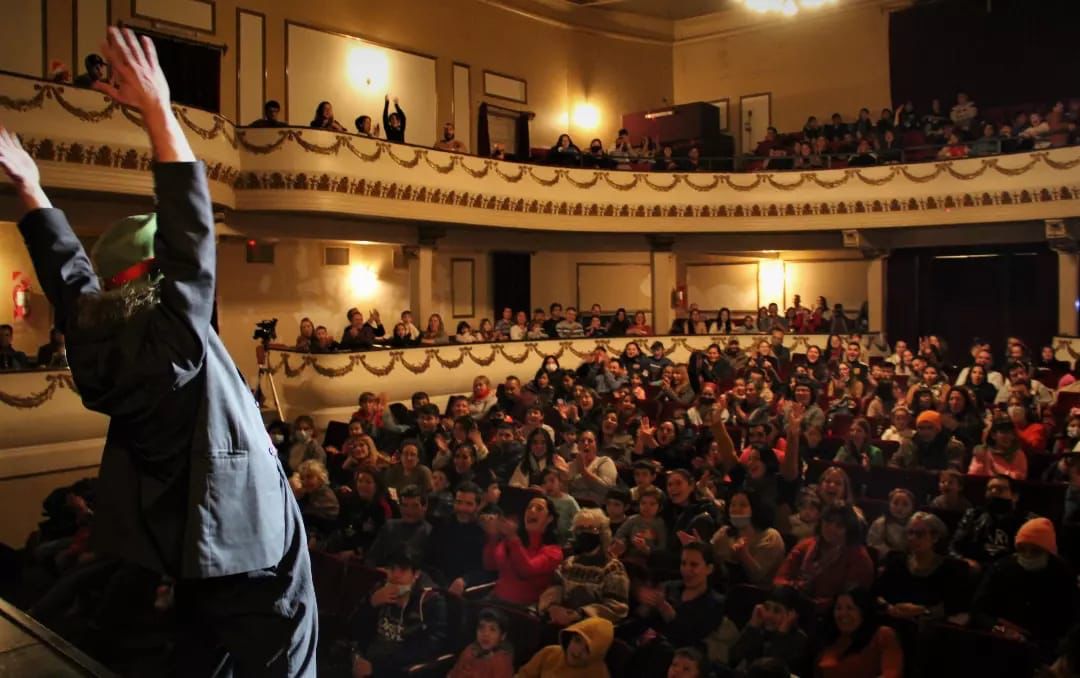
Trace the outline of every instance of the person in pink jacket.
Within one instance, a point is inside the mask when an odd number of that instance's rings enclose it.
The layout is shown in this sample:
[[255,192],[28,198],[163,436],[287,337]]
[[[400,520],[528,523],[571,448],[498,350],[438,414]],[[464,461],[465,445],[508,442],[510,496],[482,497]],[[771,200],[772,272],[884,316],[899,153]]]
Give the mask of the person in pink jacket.
[[987,444],[976,446],[968,470],[968,474],[985,476],[1004,475],[1016,480],[1026,480],[1028,471],[1027,458],[1019,443],[1016,426],[1008,419],[1002,418],[994,421],[987,435]]
[[563,553],[556,536],[557,512],[552,501],[543,495],[531,499],[524,512],[523,520],[507,517],[487,520],[484,524],[488,537],[483,556],[484,569],[497,571],[498,577],[493,593],[496,599],[519,605],[535,605],[543,592],[552,584],[554,572],[563,559]]

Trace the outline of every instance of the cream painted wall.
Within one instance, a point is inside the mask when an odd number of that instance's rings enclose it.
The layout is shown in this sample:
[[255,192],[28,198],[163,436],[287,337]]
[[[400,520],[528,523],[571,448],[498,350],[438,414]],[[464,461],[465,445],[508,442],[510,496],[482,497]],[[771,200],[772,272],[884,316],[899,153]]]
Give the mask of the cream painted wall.
[[[285,20],[335,32],[354,35],[386,47],[432,56],[436,59],[437,110],[434,135],[444,121],[453,119],[453,62],[471,66],[469,119],[475,127],[478,106],[482,101],[537,113],[531,127],[532,146],[551,146],[560,132],[568,131],[576,137],[600,136],[609,143],[620,125],[622,114],[661,105],[662,99],[672,100],[672,63],[670,46],[624,40],[535,20],[477,0],[410,0],[406,3],[297,2],[293,0],[217,0],[215,33],[202,33],[161,25],[155,29],[229,46],[223,57],[221,110],[229,117],[236,113],[236,11],[237,7],[266,14],[267,97],[286,103],[286,73]],[[68,61],[74,51],[71,41],[72,16],[61,16],[65,6],[72,15],[72,0],[50,0],[50,39],[49,51]],[[529,100],[523,105],[483,96],[483,72],[487,69],[526,80]],[[581,101],[594,105],[600,113],[597,129],[584,129],[568,123],[569,112]],[[131,2],[111,2],[112,20],[151,28],[151,20],[131,17]],[[350,122],[363,111],[339,110],[337,116]],[[311,116],[305,104],[300,112],[287,111],[289,118]],[[19,69],[37,74],[40,69],[40,54],[33,68]],[[324,98],[333,100],[336,94],[329,88]],[[421,122],[409,127],[419,135]],[[402,107],[409,113],[409,102],[403,98]],[[24,4],[34,0],[13,0]]]
[[[641,265],[650,266],[649,252],[537,252],[532,255],[530,267],[531,302],[532,308],[541,307],[546,311],[551,303],[558,302],[565,306],[578,304],[578,282],[577,267],[579,263],[592,264],[632,264],[636,279],[629,281],[618,277],[622,269],[617,266],[610,266],[612,283],[630,285],[636,288],[648,290],[647,282],[643,279]],[[581,291],[581,303],[587,310],[594,302],[587,288]],[[631,308],[640,295],[633,293],[621,305]],[[642,310],[650,310],[647,304]]]
[[[3,286],[3,290],[0,294],[0,324],[12,324],[14,329],[14,344],[15,348],[26,353],[32,359],[36,358],[37,348],[48,342],[49,332],[52,322],[52,309],[44,294],[35,274],[32,263],[16,224],[12,222],[0,222],[0,282]],[[12,275],[17,271],[30,280],[31,289],[29,300],[30,315],[26,318],[15,321],[13,317],[14,308],[11,290],[14,282]]]
[[674,95],[677,103],[730,97],[732,122],[740,119],[738,104],[740,96],[771,92],[771,123],[782,131],[800,131],[808,115],[815,115],[824,123],[833,112],[840,112],[846,121],[853,120],[861,107],[869,107],[875,120],[881,108],[893,105],[890,101],[888,36],[888,13],[878,6],[864,6],[853,10],[831,12],[815,18],[807,12],[796,21],[777,21],[762,29],[741,29],[724,36],[679,44],[674,49]]
[[[6,0],[4,4],[4,21],[0,23],[0,69],[37,76],[41,76],[43,64],[44,36],[42,24],[42,7],[46,0]],[[71,53],[70,49],[58,57],[66,61]]]
[[397,50],[384,48],[369,42],[291,24],[287,27],[288,35],[288,123],[300,126],[309,124],[320,101],[329,99],[334,106],[336,119],[350,131],[355,131],[354,119],[363,113],[372,117],[372,125],[382,125],[382,111],[386,95],[397,97],[406,116],[406,142],[428,146],[434,145],[437,116],[436,60]]
[[[824,295],[831,304],[839,302],[852,312],[868,299],[868,280],[869,262],[852,250],[779,251],[775,257],[757,259],[749,256],[682,253],[678,256],[677,277],[679,283],[688,285],[688,302],[697,304],[704,310],[714,311],[725,305],[735,311],[754,311],[756,307],[746,306],[753,298],[762,306],[773,300],[785,307],[790,305],[794,294],[800,294],[804,305],[811,305],[818,295]],[[752,294],[747,292],[749,284],[756,286]],[[741,297],[742,304],[728,300]],[[737,288],[742,295],[733,294]]]
[[[480,321],[485,318],[495,321],[492,305],[490,254],[477,250],[450,249],[438,248],[434,254],[432,292],[433,302],[436,310],[442,317],[448,332],[456,331],[457,324],[463,320],[469,322],[472,327],[477,327]],[[473,259],[474,315],[455,319],[452,312],[451,264],[453,259]],[[428,318],[417,319],[418,326],[423,330]]]
[[[277,316],[279,341],[291,344],[298,335],[300,318],[310,317],[316,325],[325,325],[338,340],[347,322],[345,312],[354,305],[367,315],[371,308],[379,310],[384,325],[390,330],[402,309],[409,307],[408,270],[393,267],[393,247],[381,245],[350,245],[350,266],[323,266],[323,250],[326,245],[340,246],[344,244],[307,240],[290,240],[277,243],[274,265],[246,263],[245,243],[234,241],[222,242],[218,249],[218,312],[220,333],[227,347],[245,375],[253,375],[255,366],[253,333],[255,322]],[[369,268],[375,272],[377,281],[373,289],[358,289],[352,276],[356,268]]]

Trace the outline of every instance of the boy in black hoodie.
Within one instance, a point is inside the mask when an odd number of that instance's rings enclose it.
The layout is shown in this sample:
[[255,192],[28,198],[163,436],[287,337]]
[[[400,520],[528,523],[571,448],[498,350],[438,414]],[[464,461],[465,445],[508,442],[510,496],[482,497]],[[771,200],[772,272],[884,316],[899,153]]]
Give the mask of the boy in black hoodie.
[[356,613],[353,632],[354,645],[353,664],[353,676],[403,677],[409,666],[438,658],[447,635],[447,617],[446,602],[438,592],[433,590],[434,584],[420,569],[416,557],[405,550],[393,555],[388,561],[389,570],[386,583],[374,591]]

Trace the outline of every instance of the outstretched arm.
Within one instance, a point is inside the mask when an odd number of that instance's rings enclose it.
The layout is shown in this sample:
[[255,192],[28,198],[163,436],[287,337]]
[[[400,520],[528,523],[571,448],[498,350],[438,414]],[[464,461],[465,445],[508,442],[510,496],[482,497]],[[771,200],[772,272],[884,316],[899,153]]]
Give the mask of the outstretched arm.
[[213,308],[215,273],[214,223],[205,173],[195,156],[171,108],[169,87],[158,61],[153,42],[147,37],[138,38],[128,29],[110,28],[103,50],[114,70],[116,81],[112,84],[101,83],[96,87],[119,102],[137,108],[142,115],[155,160],[154,172],[158,227],[154,243],[156,263],[163,276],[161,283],[162,313],[172,330],[161,337],[169,358],[181,368],[196,367],[201,363]]
[[80,294],[97,290],[98,282],[86,253],[60,210],[54,209],[41,186],[38,168],[15,134],[0,126],[0,167],[10,180],[26,212],[18,224],[34,265],[37,278],[44,292],[55,310],[56,326],[65,332],[70,310]]

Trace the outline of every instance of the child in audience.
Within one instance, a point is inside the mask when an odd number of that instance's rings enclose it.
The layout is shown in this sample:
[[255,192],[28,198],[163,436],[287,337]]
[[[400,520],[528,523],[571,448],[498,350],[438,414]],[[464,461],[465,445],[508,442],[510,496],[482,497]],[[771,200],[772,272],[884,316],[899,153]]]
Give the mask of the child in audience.
[[517,674],[517,678],[608,678],[610,674],[604,662],[605,657],[614,639],[614,626],[609,620],[599,617],[592,617],[571,625],[559,632],[559,644],[542,648]]
[[867,546],[876,550],[882,559],[891,551],[905,551],[907,547],[906,529],[908,521],[914,512],[915,500],[913,493],[904,488],[895,488],[889,494],[889,506],[886,514],[877,518],[870,526],[866,537]]
[[710,676],[707,657],[695,647],[684,647],[676,649],[667,672],[667,678],[706,678]]
[[476,633],[476,640],[461,652],[455,665],[447,675],[447,678],[510,678],[514,675],[513,664],[513,647],[506,641],[508,626],[505,614],[494,608],[486,608],[479,612]]
[[656,489],[655,482],[657,475],[657,469],[655,463],[649,460],[641,460],[634,462],[632,470],[635,486],[630,490],[632,502],[637,502],[640,500],[641,492],[646,489]]
[[570,536],[574,517],[580,510],[580,506],[574,498],[565,492],[562,472],[553,467],[548,467],[543,474],[543,486],[545,494],[551,499],[558,513],[557,533],[559,537],[560,543],[565,543]]
[[432,482],[432,491],[428,499],[428,521],[434,525],[450,517],[453,513],[454,495],[450,488],[450,483],[445,469],[436,469],[431,472]]
[[881,439],[886,441],[903,442],[912,438],[915,432],[912,426],[912,418],[910,409],[904,404],[900,404],[893,408],[891,419],[892,425],[883,432]]
[[651,553],[666,550],[667,538],[666,523],[658,516],[663,504],[663,493],[656,487],[647,487],[641,491],[638,501],[639,513],[627,519],[617,530],[612,547],[613,554],[625,561],[634,562],[645,565]]
[[805,488],[800,491],[797,503],[797,513],[789,517],[790,529],[788,533],[800,540],[808,538],[816,534],[822,511],[822,500],[819,494],[811,488]]
[[779,659],[792,667],[800,667],[805,660],[809,647],[808,636],[798,627],[799,616],[797,608],[800,596],[792,587],[778,587],[772,591],[767,601],[754,607],[750,620],[731,649],[730,662],[732,667],[744,671],[759,658],[768,657]]
[[949,469],[939,472],[939,494],[931,502],[931,508],[953,511],[966,511],[971,508],[971,503],[963,493],[963,474],[953,469]]
[[628,518],[627,514],[631,506],[630,492],[623,488],[616,487],[609,490],[606,496],[605,503],[605,512],[609,519],[612,532],[616,534]]

